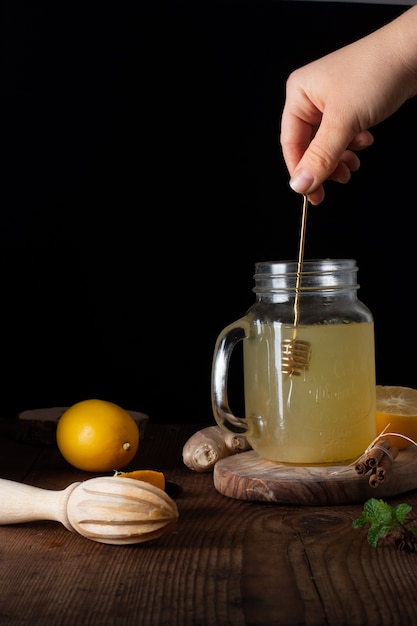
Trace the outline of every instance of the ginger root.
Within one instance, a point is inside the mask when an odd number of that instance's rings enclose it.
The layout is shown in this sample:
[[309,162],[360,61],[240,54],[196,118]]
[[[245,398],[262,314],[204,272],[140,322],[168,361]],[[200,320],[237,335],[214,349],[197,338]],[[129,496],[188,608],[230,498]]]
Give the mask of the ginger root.
[[193,434],[184,445],[182,453],[184,464],[190,469],[199,472],[207,472],[211,471],[218,460],[245,451],[250,450],[251,446],[243,435],[235,434],[223,430],[220,426],[214,425],[202,429]]

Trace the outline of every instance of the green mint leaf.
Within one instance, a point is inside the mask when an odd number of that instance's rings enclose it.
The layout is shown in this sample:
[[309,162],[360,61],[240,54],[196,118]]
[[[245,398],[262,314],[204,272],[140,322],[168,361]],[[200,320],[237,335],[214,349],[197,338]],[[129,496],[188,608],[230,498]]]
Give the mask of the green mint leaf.
[[405,504],[398,504],[393,510],[394,515],[396,520],[400,523],[403,524],[409,512],[410,513],[412,509],[413,508],[409,505]]
[[379,524],[388,525],[392,522],[393,516],[393,510],[385,501],[372,498],[365,502],[364,509],[365,516],[367,520],[371,523]]
[[[353,528],[361,528],[366,524],[370,524],[367,537],[369,545],[377,547],[379,540],[392,531],[401,527],[404,523],[407,516],[412,509],[412,507],[406,504],[402,504],[392,507],[384,501],[372,498],[365,502],[363,511],[361,516],[354,520],[352,524]],[[412,534],[417,534],[413,528]]]
[[355,529],[363,527],[367,522],[367,520],[363,517],[365,516],[361,516],[361,517],[354,520],[352,524],[353,528],[355,528]]
[[390,530],[390,526],[386,525],[371,524],[370,528],[369,528],[367,536],[368,542],[371,546],[376,548],[380,539]]

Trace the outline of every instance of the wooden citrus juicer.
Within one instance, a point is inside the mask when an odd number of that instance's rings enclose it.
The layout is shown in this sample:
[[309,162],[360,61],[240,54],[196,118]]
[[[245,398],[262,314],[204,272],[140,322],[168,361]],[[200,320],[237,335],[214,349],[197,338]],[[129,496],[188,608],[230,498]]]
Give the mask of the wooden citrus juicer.
[[40,488],[0,478],[0,525],[44,520],[59,521],[70,531],[74,531],[91,540],[103,543],[120,545],[140,543],[154,539],[172,530],[178,520],[178,510],[174,501],[162,490],[148,483],[131,478],[97,477],[81,482],[73,483],[63,490],[57,491]]

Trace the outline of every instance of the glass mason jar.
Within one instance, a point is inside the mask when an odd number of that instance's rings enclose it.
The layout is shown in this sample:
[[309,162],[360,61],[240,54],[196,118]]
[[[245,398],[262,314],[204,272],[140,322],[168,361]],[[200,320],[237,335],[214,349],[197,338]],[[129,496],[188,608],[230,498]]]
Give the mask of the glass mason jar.
[[[298,464],[330,464],[347,463],[359,457],[376,436],[374,324],[371,312],[358,298],[357,268],[355,260],[348,259],[304,261],[300,273],[296,261],[256,262],[254,275],[256,300],[243,317],[226,327],[219,335],[214,352],[211,387],[213,413],[217,423],[230,431],[244,433],[252,447],[263,458],[278,462]],[[228,405],[228,372],[233,349],[242,340],[245,417],[236,417]]]

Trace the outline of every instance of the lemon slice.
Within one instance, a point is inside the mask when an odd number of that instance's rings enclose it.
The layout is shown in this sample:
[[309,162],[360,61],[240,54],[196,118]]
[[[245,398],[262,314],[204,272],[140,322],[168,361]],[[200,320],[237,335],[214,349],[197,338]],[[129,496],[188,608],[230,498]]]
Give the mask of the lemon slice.
[[124,472],[119,471],[115,472],[114,476],[119,477],[131,478],[149,483],[161,489],[161,490],[165,490],[166,485],[164,473],[153,470],[134,470],[136,471]]
[[[376,422],[378,435],[385,429],[391,433],[398,433],[406,436],[414,442],[417,442],[417,389],[401,386],[388,386],[376,385]],[[412,443],[403,438],[390,436],[391,445],[395,446],[401,449],[409,447]]]

